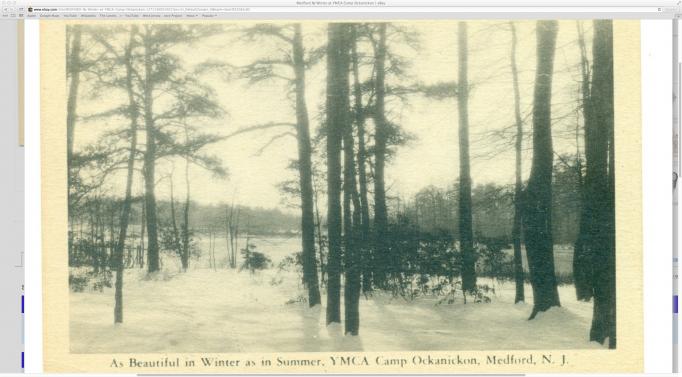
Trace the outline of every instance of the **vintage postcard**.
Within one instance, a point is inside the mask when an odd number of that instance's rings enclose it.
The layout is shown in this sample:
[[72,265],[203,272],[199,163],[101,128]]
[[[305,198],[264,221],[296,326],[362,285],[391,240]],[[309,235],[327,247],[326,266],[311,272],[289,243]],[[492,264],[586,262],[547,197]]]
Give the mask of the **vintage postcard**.
[[41,104],[44,330],[44,367],[46,372],[190,373],[422,373],[639,372],[643,371],[640,64],[639,21],[584,20],[260,21],[129,21],[123,22],[50,21],[41,23]]

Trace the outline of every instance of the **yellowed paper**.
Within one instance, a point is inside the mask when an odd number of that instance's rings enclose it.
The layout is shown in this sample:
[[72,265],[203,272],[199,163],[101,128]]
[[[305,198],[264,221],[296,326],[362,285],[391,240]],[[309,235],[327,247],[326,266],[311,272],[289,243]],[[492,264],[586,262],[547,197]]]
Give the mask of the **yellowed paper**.
[[[363,320],[363,313],[378,313],[381,305],[388,305],[384,320],[400,323],[401,308],[417,308],[427,318],[435,313],[465,313],[475,319],[477,309],[489,312],[515,284],[479,278],[479,283],[498,287],[495,293],[484,294],[492,302],[462,303],[458,295],[452,304],[429,298],[430,306],[386,293],[360,297],[360,335],[351,339],[324,327],[325,292],[321,312],[310,311],[299,298],[306,294],[293,275],[277,275],[274,264],[268,272],[238,271],[222,264],[227,240],[223,223],[196,232],[203,255],[184,276],[170,256],[162,255],[161,275],[145,281],[145,268],[131,267],[141,279],[123,282],[124,323],[113,325],[114,289],[105,285],[100,293],[92,290],[88,282],[84,293],[70,289],[67,142],[66,118],[69,89],[66,73],[67,24],[127,30],[131,22],[81,22],[41,21],[41,122],[43,245],[44,368],[46,372],[154,373],[444,373],[643,372],[640,60],[639,21],[613,21],[613,61],[615,114],[616,281],[617,347],[612,350],[588,340],[591,303],[577,303],[585,318],[570,337],[585,338],[579,347],[563,341],[561,333],[534,333],[532,322],[562,317],[542,317],[526,322],[532,303],[530,285],[526,284],[527,303],[512,307],[520,327],[525,325],[528,341],[504,339],[513,333],[486,318],[461,322],[446,329],[434,319],[421,323],[403,322],[400,329],[378,332],[382,317]],[[208,152],[222,157],[230,175],[222,181],[194,166],[186,178],[192,183],[193,201],[222,208],[242,199],[245,207],[280,208],[285,215],[297,216],[299,209],[283,206],[277,183],[291,177],[286,165],[297,156],[293,138],[257,153],[275,134],[257,134],[208,146]],[[395,187],[390,196],[411,198],[428,185],[440,187],[458,178],[457,101],[418,98],[409,106],[393,105],[394,114],[417,139],[397,148],[395,158],[387,163],[387,175]],[[476,157],[475,143],[486,143],[474,131],[512,122],[508,40],[489,40],[490,47],[480,43],[491,29],[507,27],[505,22],[469,21],[471,86],[470,115],[473,184],[491,182],[503,176],[502,184],[513,184],[513,154]],[[208,121],[205,130],[225,137],[250,125],[294,120],[285,85],[272,81],[248,86],[241,79],[213,74],[204,83],[217,87],[217,100],[227,113]],[[395,49],[410,62],[414,80],[429,84],[457,79],[457,21],[400,21],[399,26],[421,35],[422,51],[400,46]],[[104,128],[127,124],[124,118],[98,119],[95,115],[125,103],[126,97],[104,83],[93,96],[94,74],[85,72],[82,80],[91,80],[80,93],[74,150],[82,152],[95,145]],[[228,29],[224,34],[209,37],[207,41],[170,50],[195,68],[202,62],[221,62],[244,67],[276,42],[253,42],[249,50],[230,49],[240,30],[253,22],[205,22]],[[567,72],[555,74],[554,95],[561,100],[571,96],[569,88],[580,89],[576,55],[576,21],[560,21],[555,64]],[[250,327],[249,311],[240,308],[238,299],[252,288],[241,283],[248,280],[262,290],[275,290],[288,284],[301,289],[263,308],[277,332]],[[195,292],[181,300],[187,307],[168,308],[169,328],[161,333],[165,319],[155,308],[156,295],[183,296],[181,281],[200,269],[211,276],[203,279],[205,291],[215,293],[214,282],[236,277],[219,295],[201,297]],[[530,115],[535,64],[534,21],[514,21],[518,26],[523,112]],[[157,200],[167,202],[173,188],[178,212],[185,196],[185,159],[169,157],[158,170]],[[325,117],[317,112],[324,104],[326,71],[324,58],[306,74],[311,133],[316,136]],[[304,42],[321,47],[326,39],[326,23],[303,20]],[[192,305],[232,303],[232,311],[204,317]],[[574,153],[573,140],[559,141],[556,126],[553,137],[557,153]],[[149,308],[141,307],[140,297],[128,297],[128,284],[149,293]],[[112,173],[115,182],[105,186],[122,197],[126,174]],[[575,302],[573,285],[559,287],[561,302]],[[141,161],[136,168],[133,196],[142,197]],[[567,344],[554,349],[534,348],[548,336],[556,336],[556,344]],[[144,32],[145,25],[187,25],[186,21],[133,22]],[[470,346],[473,336],[458,341],[457,335],[477,333],[480,325],[481,346]],[[269,241],[252,232],[256,245],[267,252]],[[529,176],[531,151],[524,156],[524,180]],[[149,335],[131,333],[129,325],[144,329],[147,318]],[[80,312],[91,297],[98,311]],[[299,311],[304,324],[287,322]],[[397,200],[388,212],[410,206]],[[296,332],[297,345],[286,342],[291,332]],[[321,199],[321,217],[326,218],[326,199]],[[177,291],[161,290],[166,279]],[[140,232],[140,223],[132,223],[130,232]],[[524,127],[532,129],[532,117],[528,115]],[[125,38],[118,38],[114,50],[124,45]],[[212,252],[217,259],[201,265]],[[144,136],[144,121],[139,120],[139,133]],[[574,322],[564,323],[568,335]],[[589,37],[592,23],[584,22]],[[482,151],[493,155],[494,145]],[[100,44],[92,51],[106,51]],[[228,322],[235,332],[225,331]],[[108,71],[99,66],[104,79]],[[316,183],[327,190],[324,180]],[[281,338],[281,349],[273,349]],[[571,319],[573,312],[561,311]],[[321,343],[323,349],[310,349]]]

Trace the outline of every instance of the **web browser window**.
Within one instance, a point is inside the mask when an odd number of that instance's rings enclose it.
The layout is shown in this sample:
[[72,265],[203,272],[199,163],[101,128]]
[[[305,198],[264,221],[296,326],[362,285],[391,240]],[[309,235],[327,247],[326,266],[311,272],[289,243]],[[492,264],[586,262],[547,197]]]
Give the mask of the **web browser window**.
[[2,214],[0,372],[11,374],[550,374],[616,373],[667,374],[678,373],[678,199],[680,86],[679,22],[682,6],[676,1],[528,2],[374,1],[272,1],[134,2],[2,0],[0,79]]

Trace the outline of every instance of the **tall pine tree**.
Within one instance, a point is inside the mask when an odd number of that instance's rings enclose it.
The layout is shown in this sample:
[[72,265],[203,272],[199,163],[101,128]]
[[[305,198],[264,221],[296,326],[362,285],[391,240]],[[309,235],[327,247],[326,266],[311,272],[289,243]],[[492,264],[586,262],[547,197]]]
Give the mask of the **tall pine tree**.
[[462,289],[466,292],[474,292],[476,288],[476,278],[475,263],[476,259],[473,246],[473,227],[472,212],[470,162],[469,147],[469,130],[468,107],[469,88],[468,81],[468,68],[467,23],[461,20],[458,25],[458,57],[459,61],[458,74],[458,106],[459,130],[459,237],[462,260],[461,272],[462,278]]
[[538,21],[536,29],[537,41],[537,57],[533,109],[533,156],[530,175],[524,195],[524,211],[523,218],[525,239],[534,303],[530,319],[534,318],[538,313],[560,304],[555,273],[552,231],[552,188],[553,154],[551,127],[551,103],[552,83],[555,49],[558,26],[556,21]]
[[327,214],[329,251],[327,270],[328,275],[326,324],[341,322],[340,307],[341,264],[342,248],[342,217],[340,197],[341,193],[341,152],[343,133],[350,123],[348,103],[349,99],[348,76],[349,62],[348,25],[341,23],[330,23],[328,27],[327,69],[326,123],[327,145],[327,180],[328,210]]

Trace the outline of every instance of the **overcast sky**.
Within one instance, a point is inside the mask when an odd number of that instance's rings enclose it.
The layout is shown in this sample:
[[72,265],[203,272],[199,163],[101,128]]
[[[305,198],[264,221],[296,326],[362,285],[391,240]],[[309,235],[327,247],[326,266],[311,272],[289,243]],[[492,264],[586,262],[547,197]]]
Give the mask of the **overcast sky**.
[[[514,123],[514,101],[510,67],[511,35],[507,21],[483,22],[469,22],[469,82],[473,86],[469,105],[472,162],[471,173],[474,185],[491,182],[506,184],[514,181],[514,154],[511,136],[494,143],[481,135],[508,127]],[[399,148],[395,157],[386,168],[389,195],[411,196],[427,185],[446,187],[454,182],[458,174],[458,141],[457,104],[455,99],[437,100],[411,96],[407,104],[391,100],[388,104],[392,119],[415,137],[407,144]],[[287,170],[289,161],[297,157],[296,140],[290,137],[280,139],[257,156],[256,151],[281,131],[271,130],[245,134],[211,145],[206,151],[220,158],[229,171],[229,178],[221,180],[194,166],[190,172],[193,200],[204,203],[237,202],[247,206],[284,208],[277,185],[284,180],[295,178],[294,172]],[[227,115],[199,126],[207,132],[225,135],[248,126],[271,122],[295,122],[295,117],[285,83],[276,80],[250,85],[244,80],[231,80],[217,74],[204,77],[216,92],[217,98]],[[400,84],[450,82],[457,80],[457,22],[430,21],[400,24],[417,32],[420,42],[417,51],[397,41],[389,41],[389,47],[396,53],[405,57],[410,65]],[[576,21],[561,21],[558,34],[553,92],[554,146],[557,152],[575,152],[575,140],[570,137],[557,137],[576,126],[577,116],[575,110],[580,78]],[[231,32],[175,51],[190,67],[207,60],[219,61],[239,66],[264,56],[276,56],[283,45],[278,42],[243,43],[235,40]],[[531,111],[535,65],[535,22],[516,22],[518,40],[517,61],[520,78],[522,112],[524,117]],[[313,135],[319,127],[325,98],[326,68],[323,60],[307,72],[307,101]],[[126,99],[115,93],[92,100],[83,92],[79,104],[79,114],[84,115]],[[326,23],[303,23],[305,48],[320,47],[326,41]],[[78,151],[94,140],[102,129],[110,125],[92,122],[77,126],[75,147]],[[184,161],[163,161],[157,170],[161,176],[174,169],[175,194],[184,197]],[[169,197],[168,181],[157,184],[157,196],[161,199]],[[112,178],[111,186],[122,188],[125,178],[118,175]],[[524,161],[524,177],[529,173],[531,153],[526,151]],[[591,43],[591,22],[584,22],[588,47]],[[134,189],[141,193],[142,186],[139,178]],[[398,84],[397,78],[389,77],[388,84]],[[525,127],[530,131],[531,124],[529,115]]]

